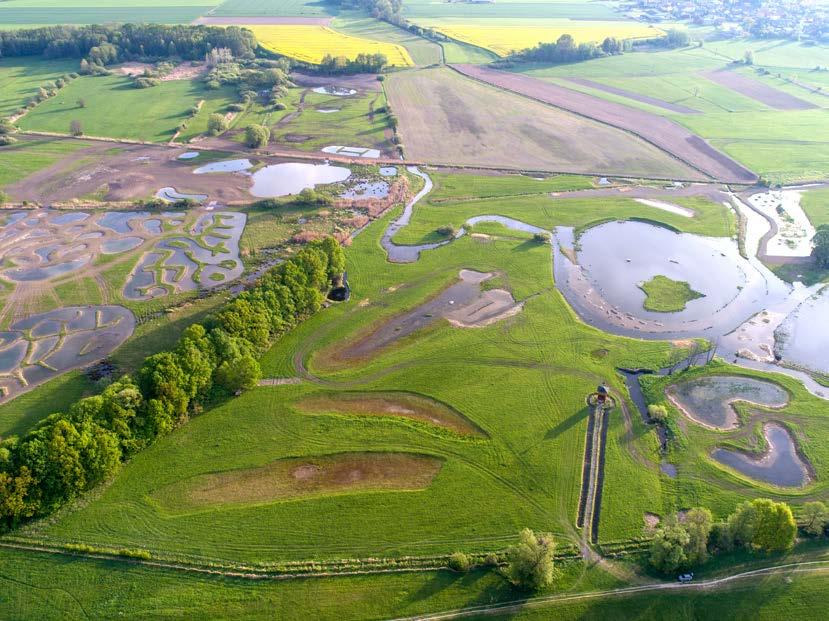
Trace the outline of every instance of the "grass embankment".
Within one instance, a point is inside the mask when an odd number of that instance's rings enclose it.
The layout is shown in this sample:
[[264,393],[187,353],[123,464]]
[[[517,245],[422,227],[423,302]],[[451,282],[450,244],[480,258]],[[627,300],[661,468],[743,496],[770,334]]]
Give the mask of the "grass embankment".
[[[201,99],[214,101],[217,96],[206,88],[200,80],[181,80],[161,82],[158,86],[145,89],[134,88],[132,79],[125,76],[114,75],[98,77],[82,77],[70,83],[55,96],[45,101],[30,112],[19,122],[21,129],[69,134],[71,121],[80,121],[85,135],[157,142],[162,142],[171,139],[179,124],[190,116],[190,109]],[[85,108],[79,105],[80,98],[85,101]]]
[[805,191],[801,199],[801,205],[810,221],[814,227],[829,224],[829,188],[822,188]]
[[703,297],[704,295],[692,289],[687,282],[674,280],[662,275],[657,275],[650,280],[638,286],[646,295],[643,305],[646,310],[658,312],[676,312],[684,310],[689,301]]

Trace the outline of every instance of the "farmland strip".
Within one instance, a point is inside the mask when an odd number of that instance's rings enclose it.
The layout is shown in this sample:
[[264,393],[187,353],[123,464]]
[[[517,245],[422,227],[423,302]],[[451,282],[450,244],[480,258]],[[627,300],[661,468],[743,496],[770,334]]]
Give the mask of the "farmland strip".
[[714,148],[704,140],[683,127],[664,117],[604,100],[527,76],[491,69],[483,66],[458,64],[450,66],[463,75],[577,114],[632,133],[670,154],[712,178],[723,182],[743,184],[754,183],[757,177],[754,173]]

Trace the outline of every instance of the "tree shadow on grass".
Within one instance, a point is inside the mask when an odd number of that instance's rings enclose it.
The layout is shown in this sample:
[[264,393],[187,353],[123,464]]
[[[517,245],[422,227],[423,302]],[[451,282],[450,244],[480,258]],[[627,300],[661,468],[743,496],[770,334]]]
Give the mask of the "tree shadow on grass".
[[[495,574],[493,570],[480,569],[464,573],[458,573],[446,570],[435,573],[433,578],[423,583],[420,588],[408,595],[405,604],[413,604],[422,603],[437,597],[444,589],[452,589],[458,592],[453,600],[457,608],[495,604],[502,602],[520,600],[523,593],[515,590],[506,580]],[[440,605],[442,610],[447,605]]]
[[571,415],[571,416],[560,422],[554,427],[548,431],[544,438],[548,440],[556,438],[574,426],[583,419],[587,419],[590,413],[590,408],[586,406],[585,407]]

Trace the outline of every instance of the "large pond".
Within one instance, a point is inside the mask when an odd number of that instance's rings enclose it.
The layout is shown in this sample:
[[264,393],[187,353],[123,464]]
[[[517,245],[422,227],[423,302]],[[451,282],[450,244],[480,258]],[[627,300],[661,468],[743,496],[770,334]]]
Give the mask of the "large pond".
[[351,174],[350,169],[344,167],[303,163],[286,163],[268,166],[261,169],[252,175],[253,185],[250,191],[252,195],[260,198],[277,197],[297,194],[307,188],[313,188],[317,185],[335,183],[346,180]]
[[783,487],[799,487],[808,482],[809,478],[807,466],[800,457],[794,440],[786,429],[781,424],[769,423],[764,426],[764,434],[769,447],[762,456],[751,455],[745,452],[722,448],[715,449],[711,455],[714,459],[753,479]]
[[194,174],[224,173],[228,173],[244,171],[253,167],[252,162],[248,159],[236,159],[230,160],[209,163],[194,170]]
[[829,323],[829,286],[819,293],[809,298],[798,307],[796,311],[787,317],[776,332],[778,352],[785,361],[823,373],[829,373],[829,332],[826,328]]
[[777,384],[748,377],[728,376],[706,376],[672,385],[667,391],[669,398],[691,419],[704,425],[722,430],[733,429],[738,425],[738,416],[732,405],[736,402],[747,402],[766,407],[779,408],[785,406],[789,401],[789,394]]

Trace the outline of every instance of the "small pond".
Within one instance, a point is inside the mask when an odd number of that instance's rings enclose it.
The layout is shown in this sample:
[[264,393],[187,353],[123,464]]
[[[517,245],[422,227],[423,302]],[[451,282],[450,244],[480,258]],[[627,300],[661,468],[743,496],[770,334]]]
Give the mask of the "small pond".
[[335,113],[340,111],[340,109],[317,109],[317,112],[324,114],[330,114]]
[[182,160],[189,160],[197,158],[200,154],[199,152],[191,151],[190,152],[186,152],[180,155],[179,155],[177,159]]
[[798,454],[795,442],[786,428],[779,424],[769,423],[764,426],[764,434],[769,447],[765,455],[757,456],[735,450],[720,448],[713,450],[712,457],[717,461],[734,469],[750,478],[782,487],[799,487],[808,482],[809,478],[807,467]]
[[358,200],[374,198],[386,198],[389,194],[389,185],[385,182],[382,181],[378,182],[362,182],[355,185],[342,193],[340,196],[347,199]]
[[176,202],[180,200],[193,200],[197,202],[201,202],[207,199],[207,195],[201,194],[192,194],[180,193],[172,187],[163,187],[156,193],[156,197],[169,202]]
[[380,167],[379,174],[384,177],[395,177],[398,173],[397,167],[390,166],[388,167]]
[[286,163],[268,166],[261,169],[252,175],[253,185],[250,192],[253,196],[263,198],[285,196],[298,193],[306,188],[312,188],[317,185],[341,182],[348,178],[351,174],[350,169],[344,167],[303,163]]
[[98,225],[104,227],[108,228],[118,233],[129,233],[132,229],[129,224],[130,219],[145,218],[149,216],[149,212],[122,212],[108,212],[98,219]]
[[89,217],[89,214],[84,212],[73,212],[69,213],[60,213],[50,218],[50,223],[59,225],[75,223],[85,220]]
[[735,428],[738,423],[737,415],[732,406],[734,402],[743,401],[767,407],[777,408],[785,406],[789,401],[789,395],[781,386],[770,382],[747,377],[727,376],[706,376],[672,385],[667,391],[668,396],[688,417],[704,425],[722,430]]
[[101,247],[101,252],[105,254],[116,254],[137,248],[144,240],[139,237],[123,237],[102,242]]
[[340,96],[348,96],[355,95],[357,91],[353,89],[339,87],[333,86],[321,86],[312,89],[313,93]]
[[236,159],[232,160],[228,160],[210,163],[193,170],[193,174],[228,173],[237,172],[247,170],[253,167],[253,165],[249,159]]
[[70,261],[65,262],[42,267],[26,268],[18,268],[7,270],[3,273],[5,277],[18,282],[41,281],[65,274],[80,268],[88,264],[91,260],[91,256],[87,255]]

